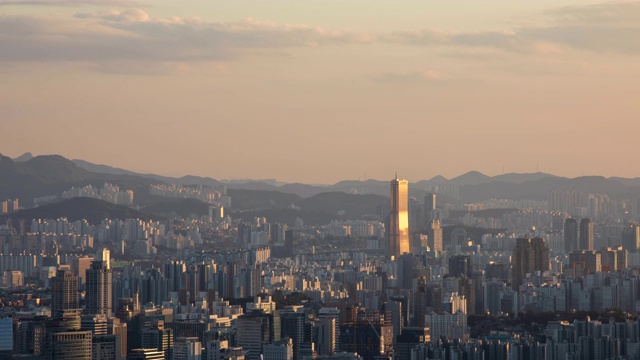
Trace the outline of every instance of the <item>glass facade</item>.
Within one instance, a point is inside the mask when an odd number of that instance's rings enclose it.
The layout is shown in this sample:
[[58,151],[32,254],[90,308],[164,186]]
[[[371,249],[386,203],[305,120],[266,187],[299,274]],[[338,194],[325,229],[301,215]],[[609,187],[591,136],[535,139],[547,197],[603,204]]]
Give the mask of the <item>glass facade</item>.
[[408,212],[408,180],[400,179],[396,178],[391,181],[390,192],[391,204],[390,208],[389,231],[389,247],[390,255],[397,257],[404,253],[410,253],[410,244]]
[[0,352],[8,352],[13,351],[13,318],[2,318],[0,321]]

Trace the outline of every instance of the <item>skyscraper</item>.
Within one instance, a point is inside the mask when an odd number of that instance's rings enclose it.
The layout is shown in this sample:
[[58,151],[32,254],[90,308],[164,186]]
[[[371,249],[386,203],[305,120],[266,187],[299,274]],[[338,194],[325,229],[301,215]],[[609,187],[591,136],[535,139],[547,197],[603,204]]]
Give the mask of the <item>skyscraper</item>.
[[517,291],[526,275],[535,271],[548,271],[550,267],[549,249],[546,244],[545,240],[541,238],[519,238],[516,242],[516,246],[513,250],[512,255],[512,288]]
[[391,200],[390,207],[389,227],[388,231],[389,237],[389,255],[397,257],[402,254],[410,252],[409,232],[408,213],[408,181],[403,179],[398,179],[396,174],[395,179],[391,180],[390,187],[390,196]]
[[581,218],[580,223],[579,250],[593,250],[593,223],[591,219],[587,218]]
[[112,272],[109,261],[109,250],[105,249],[102,255],[102,260],[92,261],[90,269],[86,270],[86,299],[85,313],[91,315],[104,315],[111,316],[113,310],[112,303]]
[[427,232],[427,239],[428,245],[431,251],[443,251],[443,232],[439,220],[433,220],[430,225]]
[[568,252],[577,249],[578,241],[578,227],[577,220],[572,218],[565,219],[564,228],[564,249]]
[[73,309],[79,309],[78,288],[78,279],[69,268],[58,270],[56,276],[51,279],[51,308],[52,316],[55,316],[64,310]]
[[624,228],[622,232],[622,244],[627,251],[632,252],[637,252],[640,247],[640,227],[636,225],[632,225]]
[[449,258],[449,274],[454,277],[462,277],[471,278],[472,269],[471,260],[469,255],[456,255]]

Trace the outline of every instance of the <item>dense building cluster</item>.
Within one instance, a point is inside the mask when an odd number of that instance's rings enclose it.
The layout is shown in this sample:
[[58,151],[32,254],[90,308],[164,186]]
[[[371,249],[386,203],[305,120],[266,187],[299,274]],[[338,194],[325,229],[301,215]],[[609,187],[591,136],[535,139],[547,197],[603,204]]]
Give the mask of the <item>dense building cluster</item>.
[[[390,203],[380,206],[381,215],[378,219],[334,220],[322,226],[306,226],[300,217],[290,224],[270,221],[265,217],[234,220],[220,201],[222,193],[206,195],[209,203],[208,215],[154,221],[106,219],[92,225],[87,220],[47,219],[13,222],[0,226],[2,307],[0,314],[0,357],[40,359],[182,359],[238,360],[385,359],[640,359],[640,323],[635,315],[640,311],[640,228],[632,222],[611,223],[558,210],[539,210],[539,203],[520,201],[532,207],[504,212],[500,220],[507,228],[497,232],[492,225],[475,234],[479,217],[451,218],[456,209],[438,207],[435,193],[424,195],[424,203],[409,197],[408,181],[396,178],[390,182]],[[203,196],[205,188],[166,187],[154,190],[175,197]],[[608,213],[603,204],[598,214]]]

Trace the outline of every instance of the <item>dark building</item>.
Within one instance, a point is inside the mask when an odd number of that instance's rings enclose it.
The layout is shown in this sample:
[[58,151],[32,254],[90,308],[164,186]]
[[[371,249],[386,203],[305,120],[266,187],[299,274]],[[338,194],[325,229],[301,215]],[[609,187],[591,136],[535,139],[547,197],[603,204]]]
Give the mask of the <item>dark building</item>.
[[152,327],[144,330],[142,330],[142,348],[147,349],[155,349],[164,353],[166,359],[171,359],[173,356],[173,348],[174,338],[173,330],[164,326],[164,321],[160,320],[154,322]]
[[508,275],[507,271],[508,267],[507,265],[501,262],[491,262],[485,266],[486,279],[494,279],[494,278],[505,281],[507,280]]
[[66,310],[80,308],[78,294],[78,279],[70,269],[59,269],[55,277],[51,278],[51,312],[54,317]]
[[340,347],[341,351],[356,353],[361,356],[364,360],[372,360],[376,357],[382,354],[381,350],[391,345],[393,329],[391,325],[386,325],[382,319],[381,321],[375,320],[373,321],[360,319],[351,323],[346,323],[340,326]]
[[394,347],[394,359],[399,360],[411,360],[411,350],[420,344],[430,342],[430,337],[429,328],[423,327],[405,327],[396,339]]
[[32,355],[36,357],[44,355],[46,329],[45,324],[46,317],[26,320],[21,319],[13,322],[13,349],[16,354],[27,355]]
[[578,248],[578,225],[577,220],[572,218],[565,219],[564,228],[564,248],[567,252],[575,250]]
[[516,246],[513,250],[512,255],[512,288],[517,291],[522,283],[522,281],[527,274],[537,271],[548,271],[550,267],[549,250],[544,239],[542,238],[521,238],[516,240]]
[[449,275],[455,277],[464,277],[469,278],[471,277],[472,267],[470,257],[469,255],[456,255],[449,258]]
[[112,272],[108,260],[104,261],[93,261],[90,268],[86,270],[86,285],[85,308],[85,313],[89,315],[104,315],[111,316],[113,311],[112,301]]
[[254,310],[237,318],[237,345],[243,348],[246,352],[246,360],[258,360],[263,352],[263,346],[280,340],[281,329],[280,326],[280,319],[278,314],[268,314],[258,310]]
[[640,227],[636,225],[632,225],[627,227],[623,229],[622,234],[622,244],[624,247],[624,249],[630,252],[637,252],[640,248]]
[[591,219],[587,218],[582,218],[580,221],[579,250],[593,250],[593,242],[594,234],[593,223]]
[[298,311],[291,309],[285,309],[280,312],[281,334],[281,338],[290,338],[293,343],[293,359],[297,360],[301,359],[300,354],[301,346],[304,341],[306,318],[306,314],[299,309]]

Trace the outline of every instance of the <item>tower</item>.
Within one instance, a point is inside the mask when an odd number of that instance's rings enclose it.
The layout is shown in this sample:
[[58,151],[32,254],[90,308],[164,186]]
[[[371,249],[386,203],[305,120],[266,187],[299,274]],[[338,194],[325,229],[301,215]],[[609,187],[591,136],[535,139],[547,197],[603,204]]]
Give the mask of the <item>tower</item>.
[[78,288],[78,278],[73,274],[71,270],[67,268],[58,270],[56,276],[51,279],[51,308],[52,316],[55,316],[64,310],[75,309],[79,309]]
[[111,316],[113,310],[112,303],[112,272],[109,261],[109,250],[105,249],[102,253],[102,260],[93,261],[90,268],[86,272],[86,299],[85,313],[89,315],[104,315]]
[[593,221],[589,218],[581,218],[580,222],[579,250],[593,250]]
[[565,219],[564,228],[564,249],[568,252],[577,249],[578,241],[578,227],[577,220],[572,218]]
[[427,232],[427,239],[428,245],[431,251],[443,251],[443,232],[439,220],[433,220],[431,223]]
[[404,253],[410,252],[408,213],[408,181],[403,179],[398,179],[397,174],[395,179],[391,180],[390,187],[390,195],[391,201],[390,206],[389,229],[388,228],[389,240],[389,255],[397,257]]

